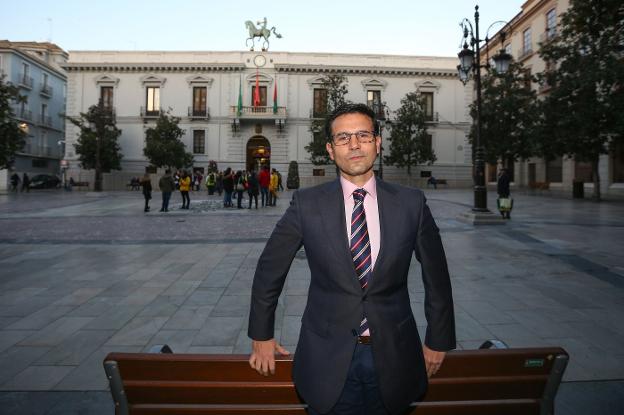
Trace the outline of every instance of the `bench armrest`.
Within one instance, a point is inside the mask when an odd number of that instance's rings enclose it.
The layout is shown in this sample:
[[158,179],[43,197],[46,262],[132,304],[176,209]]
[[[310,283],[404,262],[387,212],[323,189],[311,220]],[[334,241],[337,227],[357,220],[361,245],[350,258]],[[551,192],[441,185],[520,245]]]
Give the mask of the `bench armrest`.
[[155,354],[164,353],[170,354],[174,352],[173,351],[169,346],[165,344],[166,345],[155,345],[150,348],[148,352],[149,353],[157,353]]
[[483,343],[479,348],[480,349],[508,349],[508,348],[507,344],[502,341],[494,339],[490,340],[488,340]]

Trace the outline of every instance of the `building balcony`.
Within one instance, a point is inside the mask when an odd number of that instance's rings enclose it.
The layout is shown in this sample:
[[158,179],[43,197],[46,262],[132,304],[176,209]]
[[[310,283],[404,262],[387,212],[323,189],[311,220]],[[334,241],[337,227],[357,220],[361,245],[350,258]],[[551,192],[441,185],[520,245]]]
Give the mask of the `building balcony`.
[[517,57],[518,55],[517,61],[519,62],[527,58],[533,54],[533,49],[531,48],[523,48],[519,50],[518,49]]
[[25,145],[20,152],[22,154],[31,156],[36,157],[57,158],[61,158],[61,153],[59,149],[55,149],[51,147],[39,146],[30,143]]
[[52,127],[52,118],[49,116],[42,114],[41,114],[39,118],[39,121],[40,125],[47,127]]
[[540,43],[546,43],[551,41],[555,38],[557,37],[557,33],[556,28],[551,28],[553,29],[548,29],[540,35],[539,40]]
[[192,119],[201,120],[206,120],[210,118],[209,109],[207,108],[199,109],[191,107],[188,107],[188,117]]
[[434,113],[425,115],[425,122],[431,123],[435,123],[439,122],[439,116],[438,112],[434,112]]
[[243,106],[239,112],[237,106],[230,106],[230,117],[241,119],[264,120],[285,119],[287,115],[286,107],[277,107],[277,111],[275,113],[273,106]]
[[159,118],[162,112],[162,108],[154,109],[149,109],[149,110],[144,107],[140,107],[140,116],[146,119],[154,119]]
[[28,89],[32,89],[33,83],[33,78],[25,75],[26,74],[21,74],[19,80],[18,85],[23,88]]
[[53,94],[53,89],[51,86],[47,85],[43,84],[45,85],[42,85],[40,92],[41,95],[46,97],[51,98]]
[[26,121],[32,121],[32,111],[29,110],[25,108],[15,108],[15,112],[16,118]]

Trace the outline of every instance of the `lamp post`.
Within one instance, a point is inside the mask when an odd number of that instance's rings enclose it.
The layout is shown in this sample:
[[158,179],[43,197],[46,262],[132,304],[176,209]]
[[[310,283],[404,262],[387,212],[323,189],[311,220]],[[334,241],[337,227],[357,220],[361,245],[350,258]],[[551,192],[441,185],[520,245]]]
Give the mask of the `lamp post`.
[[[487,205],[487,189],[485,183],[485,172],[484,149],[481,142],[481,131],[482,127],[481,118],[481,68],[489,68],[489,62],[481,66],[481,56],[480,43],[485,41],[486,47],[489,40],[486,33],[485,39],[479,39],[479,5],[475,9],[474,19],[475,23],[474,27],[468,19],[464,19],[460,24],[463,34],[463,49],[457,54],[461,63],[457,66],[459,78],[465,86],[470,79],[471,71],[475,80],[477,112],[477,125],[475,139],[474,169],[473,173],[474,189],[474,204],[473,211],[479,213],[489,212]],[[505,52],[504,48],[505,32],[501,31],[501,42],[503,47],[494,58],[497,72],[505,73],[509,66],[512,56]],[[488,31],[494,24],[503,22],[496,22],[489,26]]]
[[383,140],[382,133],[384,129],[386,124],[391,124],[391,121],[389,119],[389,110],[387,104],[384,102],[375,102],[372,109],[375,113],[377,121],[379,128],[379,135],[382,139],[382,144],[380,147],[379,159],[378,170],[378,177],[383,180]]

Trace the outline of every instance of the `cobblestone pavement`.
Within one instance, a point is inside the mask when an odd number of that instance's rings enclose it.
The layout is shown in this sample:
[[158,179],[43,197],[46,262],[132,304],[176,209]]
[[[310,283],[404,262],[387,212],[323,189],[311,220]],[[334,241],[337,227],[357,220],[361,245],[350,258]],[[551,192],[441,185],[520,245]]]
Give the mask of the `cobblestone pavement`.
[[[191,210],[181,210],[179,193],[174,194],[170,213],[159,213],[160,193],[153,193],[152,212],[144,213],[141,192],[113,192],[104,194],[52,191],[0,195],[0,392],[0,413],[78,413],[80,408],[89,408],[85,413],[112,413],[112,405],[106,397],[107,382],[100,362],[109,351],[145,351],[153,345],[167,343],[178,353],[249,353],[250,343],[245,331],[254,266],[273,227],[289,203],[290,192],[281,193],[276,207],[250,209],[223,209],[219,197],[192,192]],[[572,355],[557,402],[562,401],[558,413],[585,413],[580,391],[595,390],[594,398],[604,402],[602,413],[623,413],[624,335],[624,203],[561,199],[516,193],[512,218],[505,226],[473,227],[456,219],[471,207],[471,190],[427,190],[429,204],[442,233],[453,284],[459,348],[473,349],[487,339],[498,338],[512,347],[552,345],[563,347]],[[303,250],[294,261],[277,311],[276,338],[292,352],[296,345],[310,275]],[[412,261],[409,284],[413,308],[420,329],[424,331],[423,292],[418,262]],[[495,195],[490,191],[489,206],[495,206]]]

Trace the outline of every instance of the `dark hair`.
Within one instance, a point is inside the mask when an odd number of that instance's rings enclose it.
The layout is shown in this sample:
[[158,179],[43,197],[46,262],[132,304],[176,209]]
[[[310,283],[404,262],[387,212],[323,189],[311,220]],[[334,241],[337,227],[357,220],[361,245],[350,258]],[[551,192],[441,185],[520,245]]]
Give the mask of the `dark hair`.
[[332,125],[335,119],[346,114],[361,114],[367,116],[371,121],[373,125],[373,131],[377,136],[379,133],[379,125],[374,112],[371,108],[364,104],[358,103],[345,103],[336,108],[326,120],[325,127],[326,140],[331,143],[332,139]]

